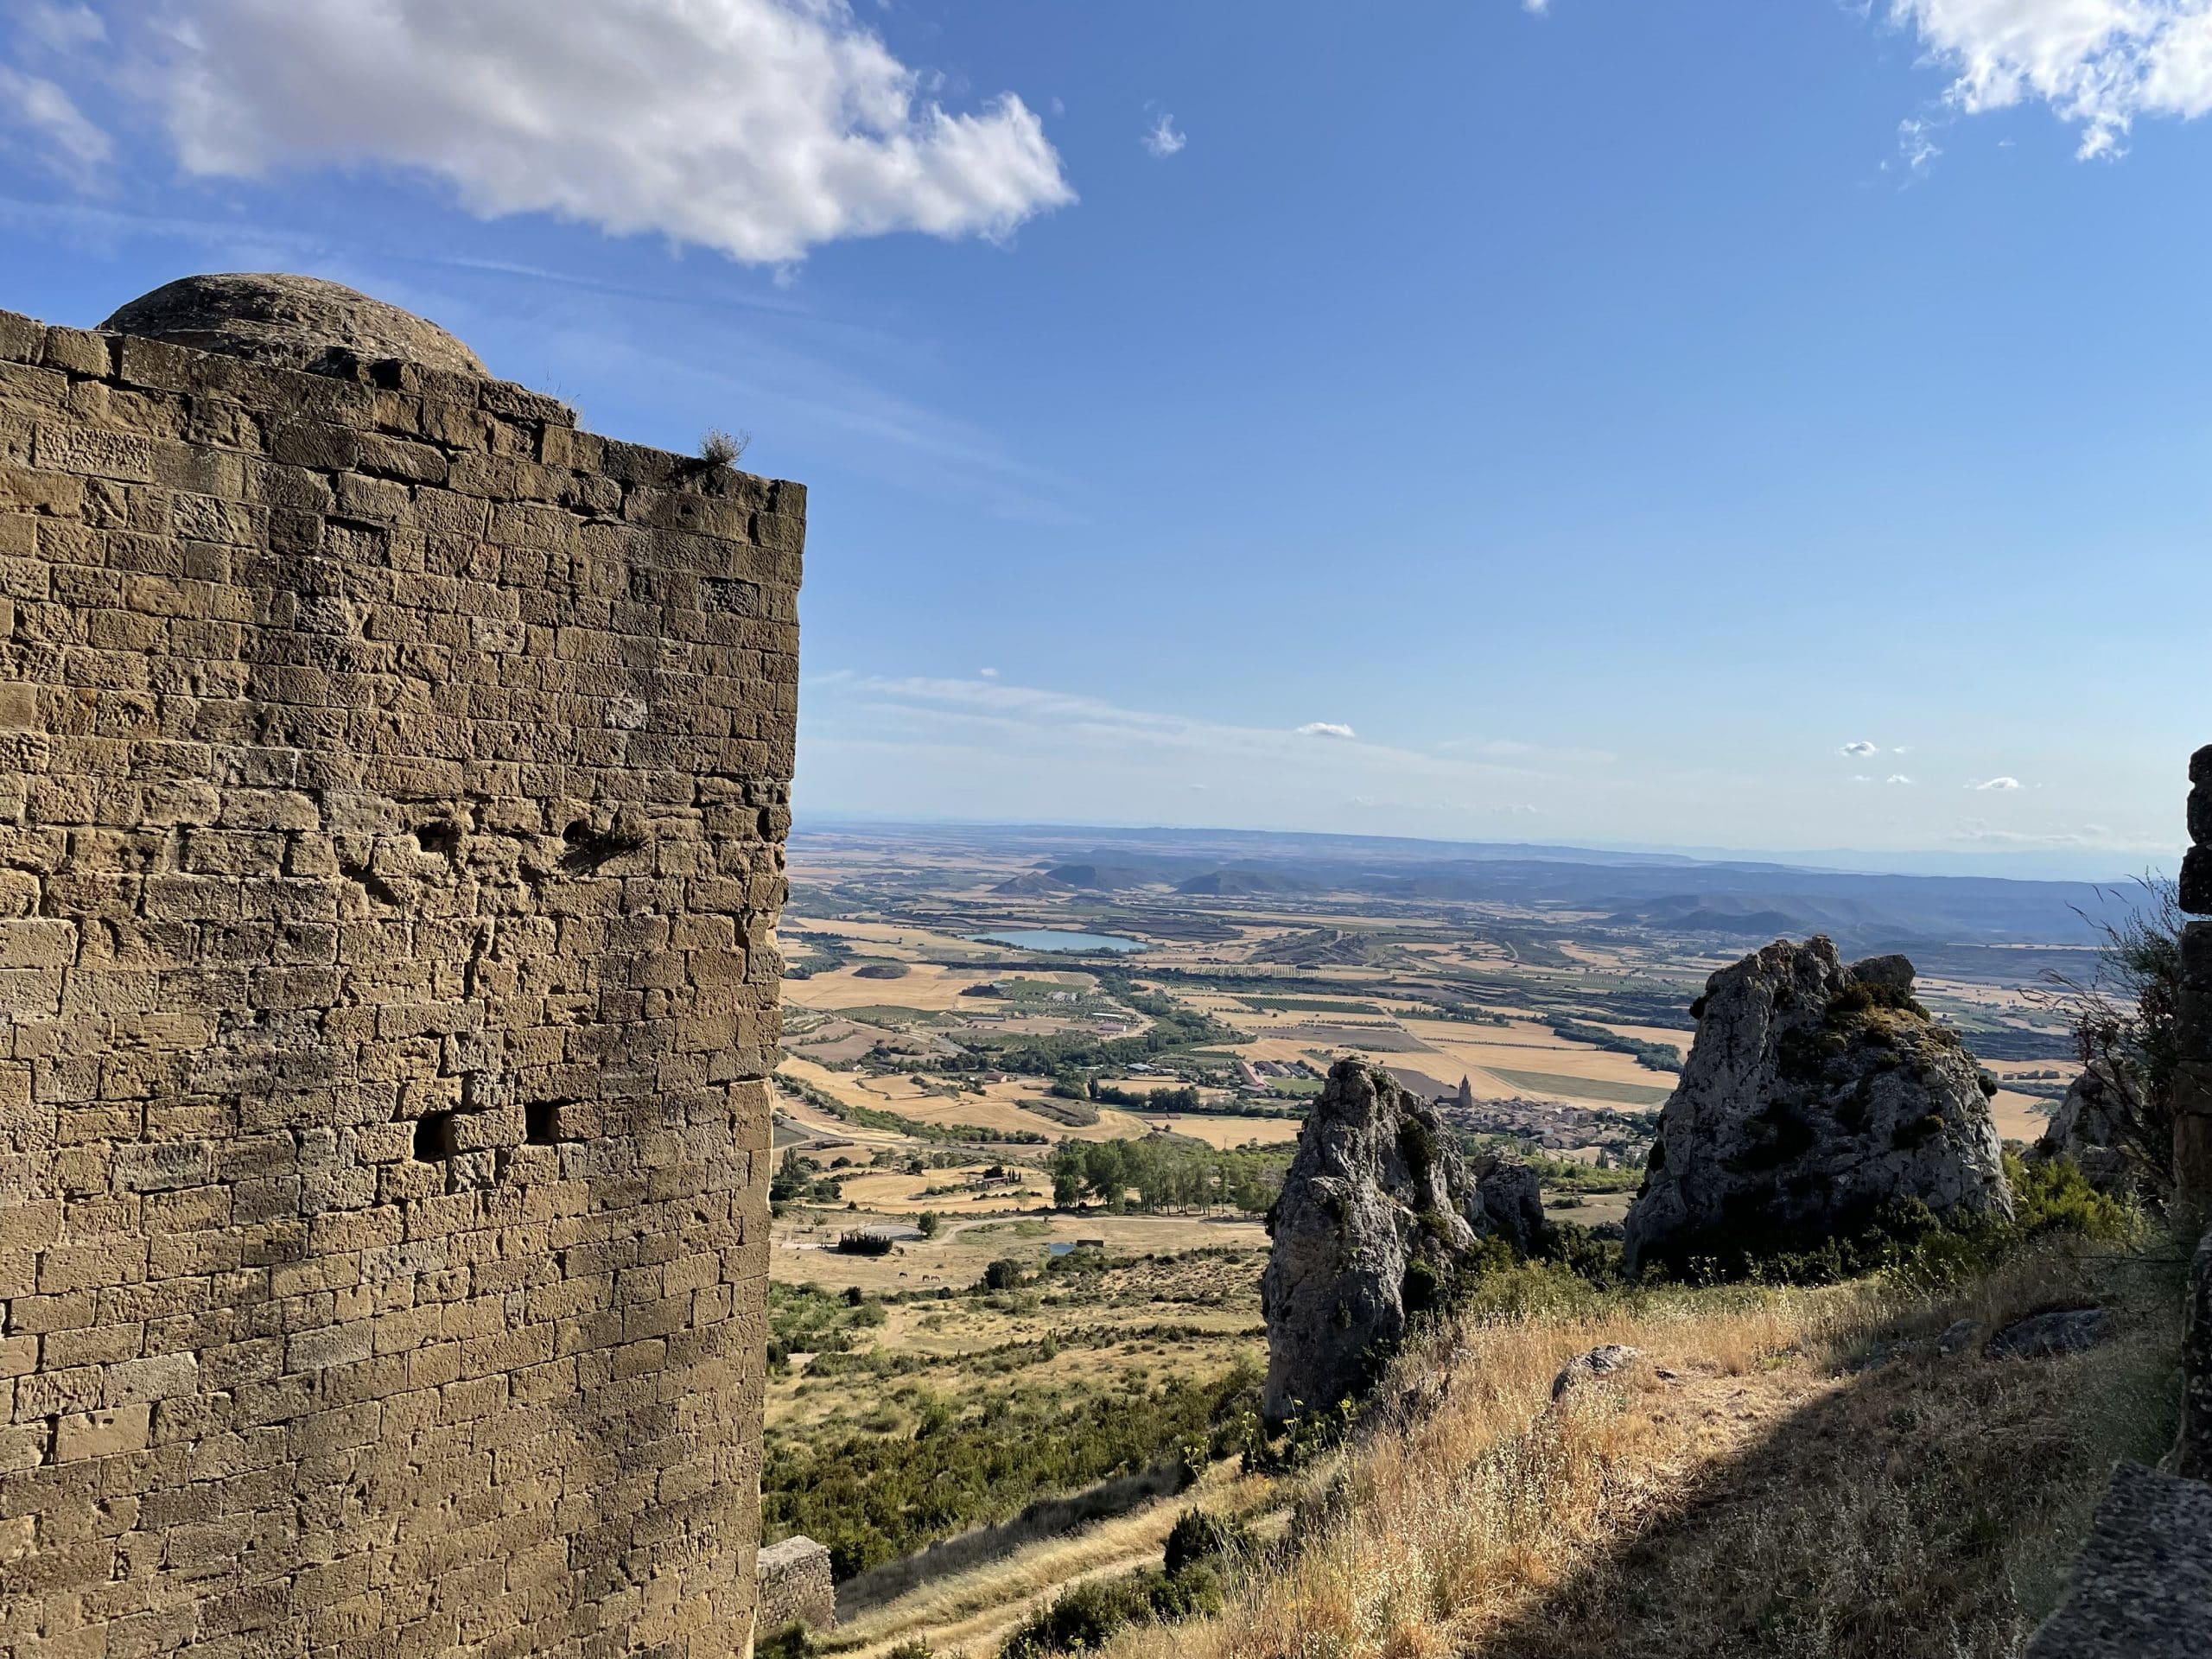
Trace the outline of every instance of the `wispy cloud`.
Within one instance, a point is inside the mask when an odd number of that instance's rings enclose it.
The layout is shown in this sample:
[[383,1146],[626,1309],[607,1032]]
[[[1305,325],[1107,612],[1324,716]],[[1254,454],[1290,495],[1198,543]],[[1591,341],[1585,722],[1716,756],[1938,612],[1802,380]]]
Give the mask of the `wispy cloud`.
[[1839,752],[1843,755],[1856,758],[1870,757],[1879,753],[1879,747],[1872,741],[1855,741],[1844,743]]
[[1970,781],[1966,786],[1971,790],[1986,791],[2005,791],[2021,790],[2024,786],[2018,779],[2010,776],[1999,776],[1986,780]]
[[48,51],[60,53],[74,51],[105,40],[107,33],[105,22],[89,6],[79,3],[60,3],[54,0],[32,0],[22,9],[18,27],[24,40]]
[[113,155],[113,143],[106,133],[86,118],[67,92],[56,82],[0,64],[0,135],[10,136],[45,167],[80,188],[92,184]]
[[1337,721],[1269,728],[1124,706],[1103,698],[994,679],[874,676],[842,671],[808,677],[802,688],[802,763],[812,777],[832,779],[835,790],[877,792],[893,768],[925,791],[936,777],[959,778],[1001,810],[1032,811],[1055,800],[1096,815],[1105,802],[1162,801],[1205,782],[1231,811],[1266,809],[1273,816],[1310,798],[1317,738],[1331,742],[1327,775],[1343,789],[1440,817],[1459,815],[1469,829],[1490,813],[1544,804],[1543,791],[1577,775],[1541,765],[1496,763],[1351,739],[1351,728]]
[[1908,776],[1900,772],[1890,774],[1885,780],[1886,784],[1893,785],[1910,785],[1913,780]]
[[1141,142],[1147,153],[1159,159],[1166,159],[1180,152],[1187,144],[1187,136],[1175,127],[1173,114],[1162,111],[1142,136]]

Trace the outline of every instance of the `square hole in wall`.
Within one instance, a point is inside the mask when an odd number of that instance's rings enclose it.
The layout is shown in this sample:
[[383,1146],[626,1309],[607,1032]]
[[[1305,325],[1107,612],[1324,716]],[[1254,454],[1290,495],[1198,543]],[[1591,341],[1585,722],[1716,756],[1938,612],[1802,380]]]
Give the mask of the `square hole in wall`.
[[419,1161],[443,1162],[451,1157],[453,1149],[451,1127],[454,1114],[451,1109],[427,1113],[416,1122],[413,1140],[413,1156]]

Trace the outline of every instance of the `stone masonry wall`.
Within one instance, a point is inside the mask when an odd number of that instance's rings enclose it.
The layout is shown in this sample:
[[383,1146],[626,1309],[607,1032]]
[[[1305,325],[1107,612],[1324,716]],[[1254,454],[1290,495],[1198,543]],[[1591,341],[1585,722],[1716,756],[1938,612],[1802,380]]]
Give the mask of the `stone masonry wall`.
[[818,1630],[835,1627],[836,1600],[830,1552],[826,1547],[804,1535],[797,1535],[760,1551],[758,1628],[764,1636],[797,1623]]
[[[2182,938],[2186,987],[2180,1020],[2183,1056],[2176,1096],[2175,1167],[2177,1207],[2202,1224],[2212,1220],[2212,918],[2186,922]],[[2212,744],[2190,757],[2187,823],[2191,845],[2184,859],[2179,889],[2180,907],[2199,918],[2212,917]]]
[[562,405],[501,383],[344,357],[313,375],[0,314],[0,1654],[6,1659],[128,1659],[190,1648],[196,1659],[741,1654],[754,1607],[771,1065],[795,692],[802,490],[581,433]]

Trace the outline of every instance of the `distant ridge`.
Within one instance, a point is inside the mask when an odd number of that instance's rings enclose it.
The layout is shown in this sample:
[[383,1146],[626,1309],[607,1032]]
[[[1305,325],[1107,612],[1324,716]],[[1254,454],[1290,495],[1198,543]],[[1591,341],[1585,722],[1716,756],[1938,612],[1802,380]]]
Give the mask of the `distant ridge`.
[[793,831],[796,847],[901,840],[1025,855],[1038,865],[999,887],[1000,893],[1039,896],[1154,887],[1191,898],[1347,893],[1420,905],[1470,903],[1572,912],[1618,927],[1708,936],[1732,945],[1823,932],[1859,952],[1951,945],[2091,945],[2096,935],[2083,915],[2113,914],[2114,899],[2089,881],[2019,880],[1994,876],[1886,874],[1549,846],[1452,843],[1403,838],[1220,830],[1114,830],[1033,826],[802,824]]

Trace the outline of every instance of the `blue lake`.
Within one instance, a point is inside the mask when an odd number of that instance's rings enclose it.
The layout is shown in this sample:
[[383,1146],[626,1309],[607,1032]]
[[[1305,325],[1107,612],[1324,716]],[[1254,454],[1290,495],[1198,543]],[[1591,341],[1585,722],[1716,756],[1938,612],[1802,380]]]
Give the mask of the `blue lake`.
[[1030,950],[1083,953],[1134,953],[1148,948],[1143,942],[1131,938],[1080,931],[1032,929],[988,932],[969,937],[976,940],[999,943]]

